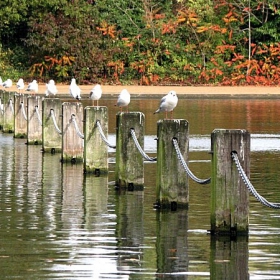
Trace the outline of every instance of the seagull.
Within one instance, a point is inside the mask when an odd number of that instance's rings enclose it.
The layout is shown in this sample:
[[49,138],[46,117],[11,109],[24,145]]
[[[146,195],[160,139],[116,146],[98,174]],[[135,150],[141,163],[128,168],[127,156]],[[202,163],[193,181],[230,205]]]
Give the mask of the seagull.
[[38,91],[38,84],[36,80],[33,80],[32,82],[28,84],[28,86],[26,90],[27,91],[33,92],[33,94],[37,93]]
[[6,81],[2,83],[2,85],[4,88],[8,88],[12,87],[12,80],[11,79],[7,79]]
[[45,94],[46,96],[53,95],[55,96],[56,95],[58,91],[56,86],[54,80],[50,79],[52,80],[49,80],[48,84],[46,84],[46,88],[47,88],[45,92]]
[[127,113],[128,111],[128,106],[130,102],[130,93],[125,89],[123,89],[120,93],[118,97],[117,103],[114,105],[120,107],[121,109],[121,113],[122,111],[122,107],[127,107]]
[[75,99],[80,100],[81,100],[81,91],[79,87],[78,87],[76,83],[76,79],[74,78],[72,78],[71,83],[69,89],[71,97],[72,95]]
[[102,89],[100,84],[96,84],[92,89],[90,92],[90,97],[89,97],[92,101],[93,99],[93,105],[94,107],[94,102],[96,99],[97,103],[97,107],[98,105],[98,100],[101,98],[102,94]]
[[22,78],[20,78],[17,83],[16,86],[19,91],[20,94],[22,89],[23,91],[24,89],[24,82]]
[[173,119],[173,111],[175,107],[176,107],[178,102],[178,98],[175,91],[172,90],[165,96],[161,99],[160,105],[158,109],[153,113],[155,114],[161,112],[165,112],[165,117],[167,120],[167,112],[171,112],[171,119]]

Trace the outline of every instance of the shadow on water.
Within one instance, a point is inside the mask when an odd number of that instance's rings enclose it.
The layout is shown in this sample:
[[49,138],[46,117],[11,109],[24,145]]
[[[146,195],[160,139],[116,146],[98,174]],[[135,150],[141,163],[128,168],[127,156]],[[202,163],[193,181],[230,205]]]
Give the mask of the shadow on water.
[[[117,191],[112,183],[114,179],[114,153],[110,153],[110,168],[108,176],[98,177],[83,174],[83,165],[60,164],[60,154],[42,154],[39,146],[26,146],[25,140],[15,139],[10,135],[0,134],[0,211],[0,255],[1,279],[250,279],[280,279],[279,210],[266,208],[250,197],[250,229],[249,238],[239,237],[233,240],[226,238],[214,238],[207,234],[210,227],[210,185],[201,186],[190,180],[190,194],[189,209],[171,212],[154,210],[153,205],[156,199],[155,181],[156,163],[145,163],[145,191]],[[268,100],[220,100],[185,100],[176,114],[188,119],[191,125],[190,132],[191,136],[189,162],[190,169],[198,178],[207,178],[211,172],[211,166],[209,150],[209,135],[214,128],[246,128],[252,131],[251,176],[252,182],[261,195],[271,201],[280,201],[280,195],[278,189],[280,178],[278,164],[280,155],[278,133],[280,126],[278,122],[279,102]],[[154,137],[156,133],[156,122],[159,116],[147,117],[145,149],[152,153],[156,152]],[[150,110],[158,105],[158,100],[144,101],[139,100],[133,105],[148,115]],[[115,125],[113,112],[110,125],[111,140],[114,141],[114,129]]]

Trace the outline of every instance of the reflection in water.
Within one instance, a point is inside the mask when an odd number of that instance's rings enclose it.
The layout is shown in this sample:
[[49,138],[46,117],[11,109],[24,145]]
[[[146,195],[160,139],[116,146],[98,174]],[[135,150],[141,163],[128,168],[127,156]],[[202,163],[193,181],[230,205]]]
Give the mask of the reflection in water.
[[[156,163],[145,163],[145,190],[140,192],[118,191],[109,183],[114,180],[114,152],[110,150],[110,171],[108,176],[98,177],[83,174],[83,165],[60,164],[60,155],[42,154],[39,146],[26,146],[26,140],[14,139],[12,135],[0,134],[0,219],[0,257],[1,275],[3,279],[166,279],[249,279],[280,279],[280,264],[279,210],[264,207],[250,196],[250,226],[249,239],[226,240],[222,239],[215,240],[206,233],[210,227],[210,186],[201,186],[190,180],[190,196],[189,209],[175,212],[159,212],[153,209],[156,196]],[[272,202],[279,202],[280,171],[278,164],[280,156],[279,141],[280,124],[278,115],[280,104],[279,100],[190,100],[181,98],[175,112],[175,117],[189,119],[191,136],[189,161],[190,169],[198,178],[208,178],[211,173],[209,146],[210,134],[214,128],[246,128],[252,133],[251,172],[251,181],[260,194]],[[160,116],[151,114],[158,105],[158,100],[132,100],[130,109],[144,112],[146,116],[146,130],[145,149],[150,153],[155,153],[156,122]],[[113,107],[114,101],[110,100],[105,105],[112,108],[109,119],[110,141],[115,141],[115,116],[117,109]]]
[[224,279],[249,279],[248,266],[248,242],[247,237],[240,236],[235,239],[237,240],[232,240],[228,237],[211,237],[211,262],[210,271],[211,279],[217,280]]
[[[173,277],[167,274],[179,273],[177,274],[188,272],[188,265],[189,261],[188,252],[188,239],[187,235],[188,229],[188,210],[178,210],[180,211],[172,212],[168,211],[168,212],[163,211],[158,213],[157,230],[157,241],[156,245],[157,255],[157,272],[158,276],[163,275],[165,279],[173,279]],[[176,279],[183,279],[186,277],[178,275]]]

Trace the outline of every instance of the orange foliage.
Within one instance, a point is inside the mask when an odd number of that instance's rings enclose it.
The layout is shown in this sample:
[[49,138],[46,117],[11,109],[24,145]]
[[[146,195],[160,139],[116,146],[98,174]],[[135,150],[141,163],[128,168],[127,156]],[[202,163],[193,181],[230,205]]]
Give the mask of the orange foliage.
[[122,61],[118,60],[119,61],[112,61],[107,64],[107,66],[113,69],[114,70],[113,74],[113,78],[114,77],[116,82],[120,84],[119,77],[122,73],[123,75],[124,69],[124,63]]
[[41,78],[45,72],[49,71],[59,65],[62,66],[71,65],[75,60],[76,59],[72,56],[63,55],[60,59],[59,59],[55,57],[47,56],[44,57],[44,61],[39,63],[36,63],[31,66],[30,71],[32,76],[35,74],[33,73],[38,73]]
[[114,25],[110,25],[106,22],[104,20],[101,24],[101,27],[97,27],[97,30],[102,32],[103,36],[108,35],[112,38],[115,38],[116,34],[115,26]]

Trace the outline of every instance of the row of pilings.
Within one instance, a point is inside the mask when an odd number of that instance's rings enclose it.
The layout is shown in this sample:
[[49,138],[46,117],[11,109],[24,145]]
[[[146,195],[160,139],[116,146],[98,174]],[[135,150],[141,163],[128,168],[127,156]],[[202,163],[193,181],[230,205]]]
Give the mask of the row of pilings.
[[[33,96],[19,95],[2,91],[0,95],[1,104],[0,124],[4,133],[13,133],[15,138],[26,138],[28,145],[36,144],[42,146],[42,151],[48,153],[60,153],[62,162],[83,163],[85,173],[92,173],[99,175],[106,174],[108,170],[108,116],[107,107],[84,106],[79,102],[63,102],[58,98],[45,98],[41,96]],[[241,164],[248,177],[250,168],[250,134],[245,130],[215,129],[211,135],[211,170],[211,234],[216,235],[248,235],[249,195],[231,158],[231,151],[237,152]],[[155,208],[176,210],[181,208],[186,209],[189,204],[189,177],[174,147],[174,138],[178,144],[180,152],[186,163],[188,163],[189,145],[189,122],[183,119],[176,119],[172,120],[159,120],[157,124],[157,156],[155,161],[157,165],[156,184],[157,193]],[[125,188],[129,190],[144,189],[144,160],[130,130],[134,130],[139,146],[144,147],[145,123],[145,115],[140,112],[130,112],[116,114],[116,143],[115,184],[117,188]]]

